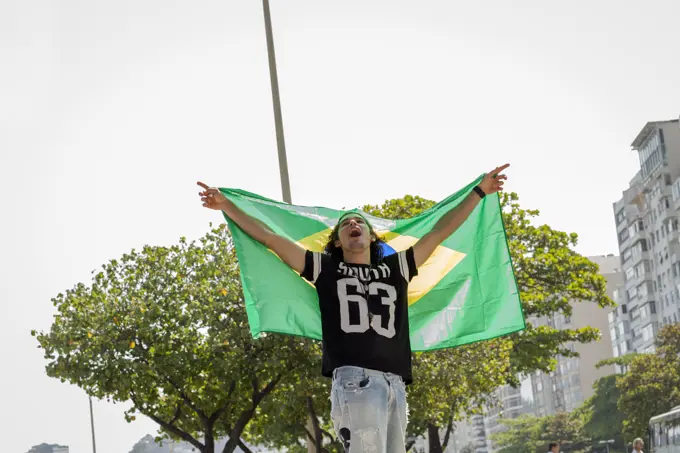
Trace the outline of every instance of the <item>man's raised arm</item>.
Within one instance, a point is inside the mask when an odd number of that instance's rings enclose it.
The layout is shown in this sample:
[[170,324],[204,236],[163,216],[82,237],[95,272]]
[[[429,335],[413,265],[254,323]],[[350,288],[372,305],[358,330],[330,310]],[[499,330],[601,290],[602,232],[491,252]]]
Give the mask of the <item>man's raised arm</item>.
[[247,214],[240,209],[223,195],[217,188],[211,187],[201,182],[197,183],[205,190],[199,193],[204,207],[211,209],[223,211],[229,219],[235,223],[252,238],[275,252],[286,264],[299,273],[304,272],[305,262],[305,249],[293,242],[275,233],[263,223]]
[[414,255],[416,267],[423,265],[438,246],[458,229],[465,221],[473,211],[481,199],[485,196],[502,190],[502,187],[507,176],[501,174],[510,164],[506,164],[493,170],[486,174],[478,186],[457,206],[444,215],[435,225],[432,230],[422,237],[414,246]]

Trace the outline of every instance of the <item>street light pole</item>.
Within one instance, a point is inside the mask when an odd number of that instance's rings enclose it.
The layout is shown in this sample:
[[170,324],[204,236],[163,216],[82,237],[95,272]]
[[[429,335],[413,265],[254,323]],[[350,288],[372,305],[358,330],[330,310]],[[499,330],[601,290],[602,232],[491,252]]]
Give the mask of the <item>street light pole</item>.
[[91,421],[91,427],[92,443],[93,453],[96,453],[96,449],[95,434],[94,425],[93,412],[92,399],[90,395],[89,400],[90,417]]
[[292,203],[291,195],[286,152],[279,92],[273,36],[269,2],[269,0],[263,0],[263,8],[268,56],[272,96],[273,104],[279,164],[283,202]]
[[[288,203],[292,203],[286,151],[281,108],[275,53],[269,0],[263,0],[263,11],[265,26],[267,48],[274,116],[278,155],[282,196],[284,202]],[[308,453],[313,453],[315,450],[315,444],[311,439],[307,438]],[[312,419],[308,417],[307,428],[310,432],[314,432]]]

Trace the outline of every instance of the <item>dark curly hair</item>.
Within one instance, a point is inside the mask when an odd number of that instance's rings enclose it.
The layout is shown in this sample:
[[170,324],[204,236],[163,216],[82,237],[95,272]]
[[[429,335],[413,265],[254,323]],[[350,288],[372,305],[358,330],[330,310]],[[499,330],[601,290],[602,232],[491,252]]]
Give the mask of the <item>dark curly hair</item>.
[[[377,234],[370,223],[366,222],[367,226],[368,226],[370,235],[376,239],[370,243],[370,260],[371,264],[376,264],[383,260],[383,247],[385,243],[384,239]],[[339,238],[339,232],[340,222],[338,222],[329,235],[328,240],[324,248],[325,253],[331,256],[332,259],[336,261],[343,261],[343,252],[341,247],[336,247],[335,243]]]

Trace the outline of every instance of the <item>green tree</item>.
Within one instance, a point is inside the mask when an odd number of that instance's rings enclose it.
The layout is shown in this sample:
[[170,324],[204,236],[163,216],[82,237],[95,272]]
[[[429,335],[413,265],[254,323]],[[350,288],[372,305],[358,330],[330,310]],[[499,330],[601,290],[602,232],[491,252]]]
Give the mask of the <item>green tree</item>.
[[344,451],[342,445],[336,437],[330,417],[330,396],[331,380],[321,376],[320,349],[316,343],[318,363],[303,378],[282,382],[280,392],[263,401],[260,407],[261,414],[248,428],[260,445],[277,449],[285,449],[290,453],[303,453],[308,451],[307,444],[308,439],[315,447],[315,451],[322,453],[340,453]]
[[551,442],[557,442],[560,446],[562,451],[569,452],[579,452],[588,450],[591,444],[590,438],[584,433],[582,419],[579,417],[565,412],[561,412],[554,415],[543,417],[523,416],[516,419],[503,420],[501,421],[508,429],[492,435],[492,439],[499,453],[542,453],[546,452]]
[[[603,307],[614,304],[606,295],[606,281],[598,272],[598,266],[573,250],[577,243],[577,235],[557,231],[546,225],[534,226],[538,211],[522,209],[515,193],[502,193],[501,198],[504,225],[525,315],[528,319],[526,330],[493,342],[484,342],[473,346],[477,348],[498,348],[509,351],[508,364],[502,367],[500,362],[483,370],[484,361],[461,361],[459,354],[464,354],[467,346],[450,350],[451,360],[459,364],[455,369],[468,376],[482,376],[482,381],[470,387],[460,399],[448,404],[449,400],[439,398],[435,387],[430,387],[433,392],[409,391],[410,405],[432,408],[424,411],[413,411],[409,429],[412,435],[424,434],[425,430],[430,433],[430,451],[434,453],[442,451],[450,433],[452,424],[460,415],[488,401],[488,393],[502,383],[518,385],[517,375],[538,371],[551,372],[556,364],[555,355],[570,357],[579,355],[566,347],[569,342],[586,343],[600,339],[600,333],[596,328],[557,329],[548,325],[533,325],[536,319],[556,316],[559,312],[568,317],[572,312],[571,302],[592,301]],[[412,217],[433,206],[435,202],[418,197],[408,195],[400,199],[387,200],[381,205],[365,205],[361,209],[375,216],[390,218],[405,218]],[[457,375],[452,374],[450,381],[466,389],[465,376],[460,382]],[[419,368],[415,359],[414,375],[417,387]],[[495,350],[488,350],[488,357],[494,357]],[[432,434],[443,431],[444,439]]]
[[539,453],[539,442],[541,426],[540,419],[535,417],[525,416],[514,419],[509,419],[500,421],[506,428],[505,430],[492,435],[491,439],[499,453]]
[[[501,339],[497,339],[454,348],[413,354],[414,382],[408,389],[408,401],[411,415],[407,427],[409,440],[427,432],[430,453],[440,453],[445,450],[451,438],[455,422],[461,415],[480,412],[485,405],[491,403],[490,396],[491,392],[506,382],[511,372],[509,368],[510,343]],[[440,437],[440,426],[444,428]]]
[[582,418],[584,433],[595,441],[608,440],[615,440],[614,444],[609,447],[616,451],[625,451],[625,445],[623,437],[623,426],[624,416],[617,406],[622,392],[617,387],[616,383],[617,379],[617,375],[609,375],[598,379],[593,386],[594,390],[594,394],[584,402],[582,406],[574,413]]
[[302,380],[301,375],[312,369],[316,357],[310,341],[290,336],[267,335],[254,341],[249,333],[235,253],[227,229],[223,225],[212,230],[197,242],[187,242],[183,237],[178,244],[168,247],[145,246],[140,252],[134,250],[104,265],[101,271],[95,272],[91,286],[80,284],[53,299],[57,312],[49,332],[33,332],[45,354],[47,375],[81,386],[90,396],[133,403],[125,415],[132,422],[138,412],[157,422],[164,436],[186,441],[202,453],[214,453],[216,438],[229,436],[223,452],[230,453],[238,446],[249,451],[241,438],[249,439],[247,425],[255,417],[262,402],[283,384]]
[[637,437],[645,437],[650,417],[669,411],[674,407],[680,405],[680,324],[670,324],[663,327],[658,333],[655,353],[630,355],[601,362],[605,364],[613,363],[626,366],[628,372],[618,376],[616,385],[621,394],[618,403],[618,407],[625,416],[623,423],[624,436],[629,441]]

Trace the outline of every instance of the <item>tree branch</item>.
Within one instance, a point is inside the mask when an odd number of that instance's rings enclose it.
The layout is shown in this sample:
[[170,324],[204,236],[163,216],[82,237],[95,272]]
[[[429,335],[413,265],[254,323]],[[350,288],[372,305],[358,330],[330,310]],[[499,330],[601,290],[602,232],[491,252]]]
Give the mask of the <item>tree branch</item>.
[[178,420],[181,415],[181,404],[178,403],[175,413],[172,420],[168,423],[172,425],[173,424]]
[[227,401],[224,406],[211,415],[208,420],[213,423],[217,421],[222,414],[230,407],[231,403],[231,398],[236,387],[236,382],[232,379],[230,386],[228,394],[226,399]]
[[183,440],[189,443],[195,447],[201,452],[204,452],[205,446],[188,433],[161,419],[155,415],[144,409],[142,405],[138,404],[137,399],[133,391],[130,395],[133,402],[139,411],[151,419],[167,431],[179,437]]
[[320,429],[321,432],[328,437],[331,442],[333,442],[335,441],[335,437],[327,431],[322,429]]
[[273,379],[269,382],[261,392],[256,390],[257,397],[252,399],[254,403],[253,408],[254,408],[260,403],[262,399],[270,393],[282,378],[283,374],[279,374]]
[[448,444],[453,427],[453,415],[451,415],[448,420],[447,424],[447,428],[444,439],[442,443],[442,450],[445,450]]
[[245,453],[253,453],[245,444],[242,439],[239,439],[238,445],[244,452]]
[[[174,382],[169,376],[161,372],[152,365],[151,365],[147,359],[143,357],[138,358],[144,363],[152,370],[169,383],[176,389],[183,400],[203,421],[207,421],[208,418],[202,410],[195,406],[186,393],[181,389],[179,385]],[[143,346],[140,346],[140,350],[147,352]]]
[[310,432],[304,424],[301,424],[301,425],[306,433],[309,440],[313,442],[315,441],[313,434]]
[[259,396],[259,381],[257,377],[256,376],[252,379],[251,383],[253,388],[252,399],[252,407],[256,407],[258,403],[256,400],[257,396]]

